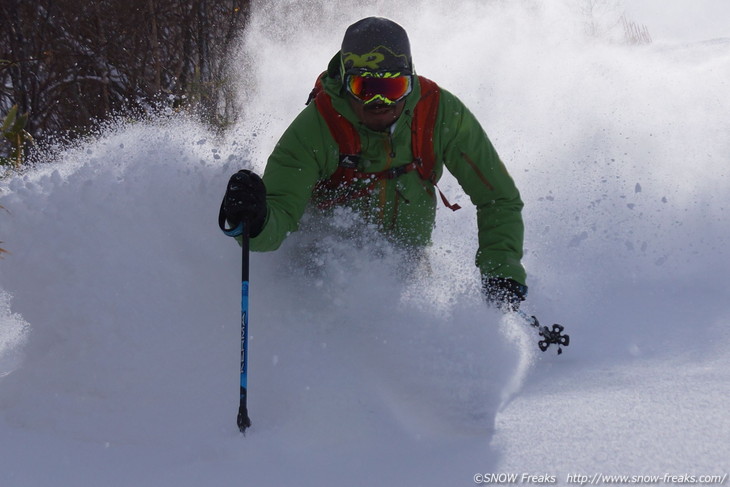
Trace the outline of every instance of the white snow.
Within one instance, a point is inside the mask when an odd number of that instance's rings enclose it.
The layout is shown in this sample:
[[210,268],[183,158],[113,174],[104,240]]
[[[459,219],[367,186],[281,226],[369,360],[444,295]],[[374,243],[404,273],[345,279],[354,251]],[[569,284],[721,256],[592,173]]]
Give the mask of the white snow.
[[[730,354],[728,267],[730,180],[730,42],[722,41],[630,47],[584,36],[575,2],[463,3],[446,8],[429,3],[384,2],[369,11],[352,3],[283,3],[276,12],[257,13],[238,62],[247,109],[239,126],[223,141],[182,117],[112,127],[80,148],[63,150],[58,161],[0,183],[0,239],[10,252],[0,263],[0,486],[326,485],[443,486],[472,485],[491,474],[518,475],[514,483],[567,483],[613,475],[662,477],[654,483],[673,483],[670,476],[726,476],[730,470]],[[526,253],[530,295],[523,308],[546,324],[563,323],[573,342],[561,356],[538,352],[535,333],[517,320],[486,309],[477,290],[475,212],[450,176],[441,188],[465,208],[455,213],[440,208],[428,273],[423,265],[407,276],[396,271],[405,260],[345,212],[314,236],[310,220],[275,253],[252,255],[251,286],[249,408],[254,425],[244,438],[236,428],[239,355],[240,249],[217,229],[217,210],[228,176],[243,166],[260,171],[278,136],[301,107],[312,82],[336,49],[345,26],[374,11],[399,21],[409,30],[418,70],[461,97],[478,116],[520,187],[525,201]]]

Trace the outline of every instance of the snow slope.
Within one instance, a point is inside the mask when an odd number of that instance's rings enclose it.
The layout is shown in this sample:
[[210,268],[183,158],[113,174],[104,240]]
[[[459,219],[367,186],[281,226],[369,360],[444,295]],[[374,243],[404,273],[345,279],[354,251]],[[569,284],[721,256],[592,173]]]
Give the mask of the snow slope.
[[[579,475],[723,475],[730,472],[728,397],[730,386],[728,270],[730,127],[730,44],[727,40],[631,47],[585,36],[576,2],[465,2],[447,9],[431,3],[381,2],[367,11],[355,5],[283,2],[277,12],[257,13],[236,64],[247,110],[239,126],[223,141],[181,116],[109,128],[85,146],[61,152],[58,161],[0,183],[0,237],[11,254],[0,262],[0,486],[18,486],[379,485],[457,486],[474,484],[475,473],[530,473],[563,484]],[[344,213],[313,236],[311,220],[277,252],[252,256],[250,410],[254,425],[244,439],[237,430],[239,248],[217,230],[217,210],[228,175],[243,166],[260,170],[277,137],[301,107],[311,82],[335,51],[346,25],[373,12],[392,17],[409,29],[418,70],[461,97],[479,117],[519,185],[526,203],[526,257],[531,295],[524,307],[547,324],[561,321],[571,335],[572,344],[561,357],[538,352],[534,335],[523,324],[485,309],[476,288],[474,211],[449,177],[442,189],[466,208],[456,213],[440,210],[429,264],[404,277],[391,270],[405,259]]]

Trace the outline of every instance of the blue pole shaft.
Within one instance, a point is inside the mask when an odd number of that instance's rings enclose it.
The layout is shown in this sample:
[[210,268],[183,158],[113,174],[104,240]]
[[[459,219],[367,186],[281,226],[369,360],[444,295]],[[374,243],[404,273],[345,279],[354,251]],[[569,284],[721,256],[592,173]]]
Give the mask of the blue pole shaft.
[[248,371],[248,326],[249,304],[249,233],[248,224],[244,223],[241,237],[242,259],[242,276],[241,299],[241,340],[240,375],[240,400],[237,421],[240,432],[245,433],[246,428],[251,427],[251,421],[248,415],[247,405]]

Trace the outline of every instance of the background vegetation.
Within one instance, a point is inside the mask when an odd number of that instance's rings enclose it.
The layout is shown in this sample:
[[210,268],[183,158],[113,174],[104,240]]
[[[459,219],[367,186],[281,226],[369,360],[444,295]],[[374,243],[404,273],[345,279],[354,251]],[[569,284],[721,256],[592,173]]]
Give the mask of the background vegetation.
[[71,0],[1,0],[0,5],[0,124],[3,128],[3,138],[0,142],[0,164],[19,167],[31,141],[42,143],[50,137],[74,138],[86,133],[99,121],[121,114],[135,116],[166,107],[191,110],[206,122],[221,128],[235,119],[231,88],[226,85],[225,70],[228,51],[245,26],[249,13],[249,0],[92,0],[82,2]]

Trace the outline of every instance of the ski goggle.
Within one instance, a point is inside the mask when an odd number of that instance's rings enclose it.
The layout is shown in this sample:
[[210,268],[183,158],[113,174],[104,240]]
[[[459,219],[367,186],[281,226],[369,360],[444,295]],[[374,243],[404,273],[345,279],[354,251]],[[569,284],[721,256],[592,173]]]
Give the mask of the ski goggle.
[[408,75],[400,75],[400,73],[379,73],[375,74],[367,73],[356,75],[352,74],[346,76],[346,88],[349,93],[363,104],[367,104],[375,102],[380,102],[389,105],[397,103],[411,92],[412,88],[412,77]]

